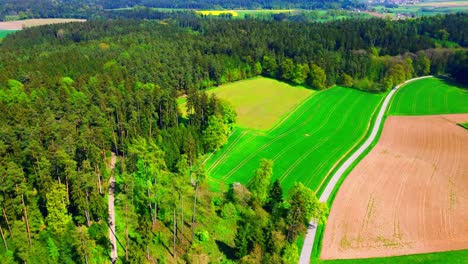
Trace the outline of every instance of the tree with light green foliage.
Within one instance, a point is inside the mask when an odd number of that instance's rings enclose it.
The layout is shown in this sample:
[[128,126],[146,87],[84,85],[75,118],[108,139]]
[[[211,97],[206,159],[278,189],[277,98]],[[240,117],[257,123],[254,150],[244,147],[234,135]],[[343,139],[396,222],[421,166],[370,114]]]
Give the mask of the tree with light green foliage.
[[273,160],[262,159],[260,162],[259,168],[255,171],[255,175],[253,179],[253,182],[249,189],[252,193],[253,199],[261,204],[265,203],[268,197],[268,193],[271,181],[271,177],[273,173]]
[[299,257],[298,248],[296,244],[294,243],[288,243],[283,252],[283,254],[282,259],[284,264],[294,264],[298,263]]
[[288,241],[293,242],[301,233],[305,232],[309,221],[313,218],[317,220],[319,224],[326,222],[326,218],[328,214],[328,208],[326,203],[321,203],[318,199],[313,191],[301,183],[296,183],[291,191],[290,206],[287,218],[288,230],[287,237]]
[[313,87],[321,90],[326,88],[326,83],[327,77],[325,72],[322,68],[315,64],[312,64],[310,68],[310,72],[308,82],[309,85]]
[[421,51],[417,53],[417,57],[413,60],[413,65],[416,75],[421,76],[428,75],[430,71],[430,61],[427,56],[426,53]]
[[297,85],[299,85],[304,84],[306,80],[310,70],[308,64],[296,64],[294,67],[294,69],[292,75],[292,82]]
[[292,81],[293,80],[294,64],[292,60],[293,59],[287,58],[282,61],[280,66],[281,72],[281,78],[284,80],[288,81]]
[[215,115],[209,117],[208,122],[208,126],[203,132],[203,141],[206,151],[216,151],[227,142],[228,128],[221,118]]
[[24,85],[20,82],[16,80],[10,79],[7,84],[7,88],[5,89],[1,89],[0,87],[0,102],[3,102],[9,105],[12,104],[29,102],[29,98],[24,89]]
[[67,225],[71,222],[71,217],[72,216],[68,215],[67,208],[69,201],[67,200],[66,185],[59,183],[53,183],[50,190],[46,195],[47,201],[47,213],[46,221],[49,229],[53,232],[58,234],[62,234],[65,230]]

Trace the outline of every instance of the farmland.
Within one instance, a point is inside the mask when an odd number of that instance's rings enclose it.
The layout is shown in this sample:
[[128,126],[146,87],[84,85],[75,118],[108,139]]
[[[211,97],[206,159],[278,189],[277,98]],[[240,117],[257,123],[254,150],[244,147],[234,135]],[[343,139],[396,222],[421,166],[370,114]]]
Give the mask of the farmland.
[[456,125],[457,122],[468,120],[468,114],[457,115],[388,117],[380,141],[370,154],[361,161],[346,179],[334,202],[324,236],[321,257],[325,259],[346,258],[366,258],[465,249],[468,245],[468,224],[465,220],[468,216],[467,183],[464,172],[468,171],[468,157],[465,152],[468,147],[468,135],[464,129]]
[[53,18],[51,19],[32,19],[20,20],[12,21],[0,22],[0,30],[22,30],[20,29],[31,27],[44,25],[61,23],[76,22],[83,22],[87,20],[81,19],[59,19]]
[[[383,96],[340,87],[335,87],[309,97],[293,112],[271,130],[265,133],[241,128],[237,128],[227,144],[207,161],[207,170],[214,189],[220,183],[226,183],[239,182],[248,184],[262,157],[276,161],[273,168],[273,179],[279,179],[285,189],[291,188],[296,181],[302,182],[314,190],[318,190],[326,181],[327,177],[341,159],[344,156],[362,140],[368,129],[371,118]],[[353,122],[348,121],[353,118]]]
[[421,115],[438,114],[461,113],[468,113],[468,92],[460,87],[441,79],[433,78],[428,78],[411,83],[398,91],[393,99],[392,104],[390,105],[388,113],[392,115]]

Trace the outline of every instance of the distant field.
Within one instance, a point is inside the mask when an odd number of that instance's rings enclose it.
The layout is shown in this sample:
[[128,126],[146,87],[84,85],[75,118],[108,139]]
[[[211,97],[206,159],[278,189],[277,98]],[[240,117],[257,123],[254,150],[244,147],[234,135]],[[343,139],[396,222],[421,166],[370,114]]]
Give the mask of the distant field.
[[420,2],[415,4],[415,6],[421,6],[440,7],[468,7],[468,1],[430,1],[426,2]]
[[239,16],[239,14],[237,11],[229,10],[207,10],[203,11],[197,11],[195,12],[204,15],[218,16],[223,15],[229,15],[229,14],[235,17]]
[[468,113],[468,90],[462,88],[446,81],[442,79],[433,78],[429,78],[416,81],[409,84],[404,87],[397,92],[394,97],[388,112],[391,115],[431,115],[438,114],[461,113]]
[[73,22],[83,22],[87,20],[81,19],[59,19],[53,18],[55,19],[36,19],[18,20],[14,21],[0,22],[0,30],[20,30],[24,28],[38,26],[50,24],[64,23]]
[[248,184],[261,158],[271,159],[275,161],[273,179],[280,179],[284,188],[289,190],[297,180],[316,191],[325,181],[330,172],[340,160],[346,154],[362,140],[367,131],[372,116],[383,96],[366,93],[347,88],[335,87],[325,91],[319,92],[309,98],[295,111],[280,124],[266,134],[238,128],[230,138],[228,143],[208,160],[206,166],[213,187],[222,182],[226,183],[239,182]]
[[203,10],[197,11],[195,12],[204,15],[208,15],[217,16],[225,14],[230,14],[234,17],[244,17],[248,14],[252,15],[261,14],[271,14],[288,13],[296,11],[294,10],[280,10],[278,9],[274,10],[264,9],[261,9],[257,10]]
[[374,6],[375,10],[379,13],[370,13],[373,15],[381,14],[383,16],[391,16],[393,17],[397,15],[397,13],[404,14],[413,14],[419,16],[428,16],[442,14],[457,12],[468,12],[468,1],[440,1],[442,2],[434,1],[430,1],[428,2],[421,2],[414,5],[400,5],[396,8],[388,8],[381,5],[379,6]]

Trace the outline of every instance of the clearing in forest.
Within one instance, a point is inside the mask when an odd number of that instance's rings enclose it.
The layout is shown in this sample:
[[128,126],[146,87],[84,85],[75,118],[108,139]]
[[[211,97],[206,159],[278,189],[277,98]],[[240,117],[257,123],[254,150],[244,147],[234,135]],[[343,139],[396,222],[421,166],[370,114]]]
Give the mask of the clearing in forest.
[[466,153],[468,146],[468,132],[456,124],[468,121],[468,114],[457,115],[388,117],[378,144],[354,169],[347,177],[340,189],[333,203],[323,239],[321,259],[365,258],[456,250],[468,248],[468,183],[467,179],[468,165],[468,157]]
[[30,27],[46,25],[51,24],[65,23],[74,22],[84,22],[87,20],[83,19],[67,19],[51,18],[49,19],[32,19],[20,20],[12,21],[0,22],[0,30],[21,30],[21,29]]
[[[312,90],[301,87],[295,87],[285,83],[269,78],[258,77],[256,78],[239,81],[223,85],[206,91],[209,96],[213,93],[218,97],[229,102],[235,107],[237,114],[237,126],[244,128],[258,130],[266,130],[270,129],[284,117],[308,97],[314,94]],[[182,114],[186,115],[186,98],[179,98],[178,103]]]
[[[213,188],[222,183],[240,182],[244,184],[248,184],[262,158],[274,160],[273,180],[280,179],[284,188],[289,190],[297,180],[316,191],[325,184],[327,177],[340,161],[346,155],[362,141],[369,128],[372,117],[384,95],[367,93],[347,88],[336,87],[316,93],[308,98],[299,106],[271,130],[265,133],[238,128],[230,138],[227,144],[208,159],[206,166]],[[265,108],[273,110],[281,106],[284,99],[283,95],[273,94],[276,101],[265,101]],[[245,100],[254,100],[263,101],[262,96],[269,95],[268,93],[254,95],[250,93]],[[268,115],[268,110],[261,115]]]
[[313,93],[312,90],[301,87],[295,87],[290,85],[273,79],[259,77],[253,79],[241,81],[223,85],[215,89],[209,90],[208,94],[214,93],[216,96],[229,102],[234,106],[238,114],[237,125],[244,128],[263,130],[267,130],[273,127],[282,117],[290,112],[297,105]]
[[438,114],[461,113],[468,113],[468,91],[458,86],[443,79],[433,78],[426,78],[408,84],[403,88],[397,91],[393,99],[388,112],[391,115],[431,115]]

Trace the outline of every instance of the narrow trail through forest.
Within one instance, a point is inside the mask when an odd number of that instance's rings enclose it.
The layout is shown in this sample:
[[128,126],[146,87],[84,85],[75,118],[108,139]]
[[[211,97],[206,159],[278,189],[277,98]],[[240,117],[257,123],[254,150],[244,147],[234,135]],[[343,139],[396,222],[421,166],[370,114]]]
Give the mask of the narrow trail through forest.
[[[365,141],[339,168],[335,173],[321,195],[319,199],[322,202],[327,202],[330,196],[339,180],[350,166],[367,150],[375,139],[381,126],[390,101],[397,90],[404,85],[416,80],[433,77],[431,76],[425,76],[408,80],[394,87],[386,97],[380,109],[369,137]],[[309,224],[299,260],[299,264],[305,264],[310,263],[311,254],[313,249],[315,237],[317,229],[317,223],[314,218]]]
[[118,255],[117,254],[117,247],[115,231],[115,220],[114,199],[115,179],[114,174],[114,170],[116,162],[116,157],[115,153],[112,153],[111,161],[109,167],[111,171],[110,181],[109,188],[108,207],[109,219],[109,235],[111,250],[111,259],[112,263],[115,263],[117,259]]

